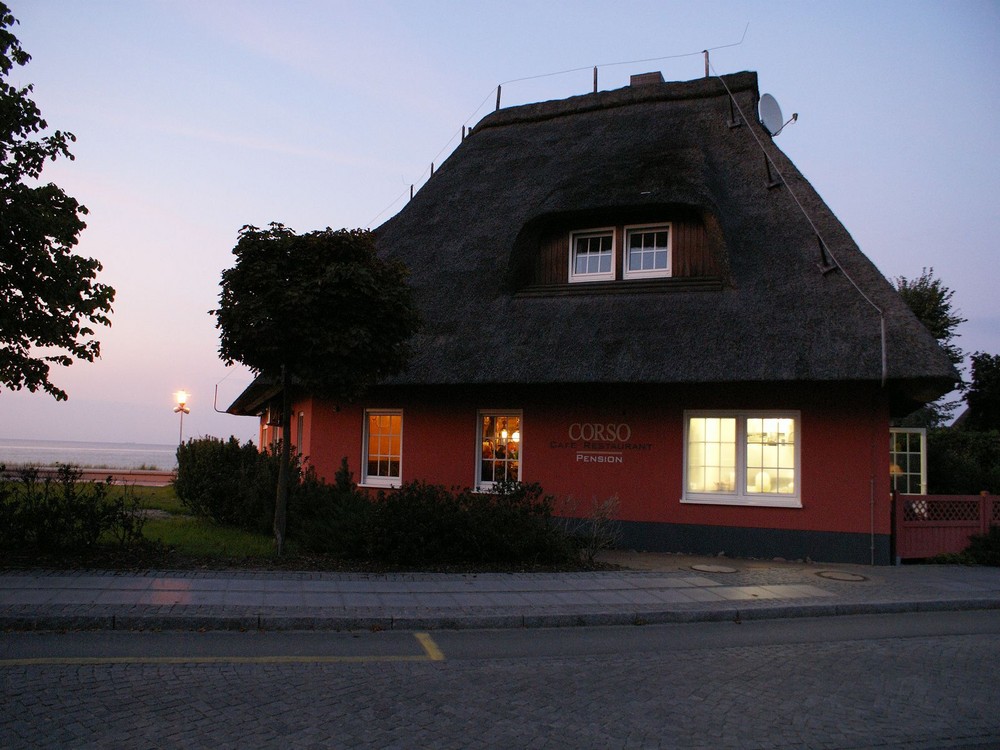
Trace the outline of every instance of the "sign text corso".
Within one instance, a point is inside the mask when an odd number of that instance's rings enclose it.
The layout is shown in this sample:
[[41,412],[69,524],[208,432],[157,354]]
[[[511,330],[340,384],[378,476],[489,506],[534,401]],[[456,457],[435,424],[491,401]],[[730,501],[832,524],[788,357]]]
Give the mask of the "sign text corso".
[[632,427],[627,423],[576,422],[569,426],[566,441],[550,441],[550,448],[576,451],[575,459],[577,463],[620,464],[624,462],[623,455],[624,451],[651,451],[652,443],[632,442]]

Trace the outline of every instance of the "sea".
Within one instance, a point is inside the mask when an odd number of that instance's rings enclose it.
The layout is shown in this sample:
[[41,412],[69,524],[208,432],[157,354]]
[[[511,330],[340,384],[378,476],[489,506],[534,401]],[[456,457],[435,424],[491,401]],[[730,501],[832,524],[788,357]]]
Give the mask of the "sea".
[[176,445],[132,443],[120,443],[7,439],[0,438],[0,465],[11,467],[27,465],[46,466],[68,464],[81,468],[141,469],[170,471],[176,468]]

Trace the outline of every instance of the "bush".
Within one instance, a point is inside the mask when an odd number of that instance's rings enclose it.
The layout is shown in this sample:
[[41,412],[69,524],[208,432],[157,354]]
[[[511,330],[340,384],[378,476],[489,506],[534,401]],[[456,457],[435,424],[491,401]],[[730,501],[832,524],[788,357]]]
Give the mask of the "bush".
[[124,484],[120,492],[112,493],[113,481],[97,482],[81,482],[82,472],[67,465],[58,466],[57,476],[40,479],[36,468],[19,469],[11,477],[0,465],[0,548],[21,551],[32,551],[49,554],[78,553],[93,550],[104,543],[122,550],[131,550],[145,543],[142,531],[145,520],[141,505],[130,487]]
[[984,490],[994,494],[1000,494],[1000,431],[979,432],[949,429],[929,430],[927,440],[928,490],[929,494],[944,494],[977,495]]
[[594,563],[597,554],[603,550],[616,548],[621,544],[623,537],[622,525],[617,516],[620,508],[620,500],[616,494],[603,501],[593,499],[588,513],[582,517],[577,502],[571,497],[564,501],[559,520],[560,524],[575,546],[583,559],[590,564]]
[[[212,437],[192,439],[177,448],[178,467],[174,487],[177,496],[192,514],[210,519],[216,523],[267,534],[272,527],[280,452],[260,451],[249,441],[242,445],[234,436],[227,441]],[[297,482],[301,472],[297,456],[293,463],[292,483]]]
[[961,554],[970,563],[993,566],[1000,566],[1000,526],[992,525],[987,534],[970,536],[970,546]]
[[346,559],[358,559],[367,556],[366,537],[372,514],[372,504],[364,494],[356,489],[345,457],[331,486],[318,479],[311,466],[303,475],[300,482],[290,487],[288,511],[287,537],[299,550],[315,553],[333,554]]
[[[566,533],[552,520],[552,498],[543,494],[540,485],[515,483],[498,485],[493,492],[456,491],[422,482],[409,482],[396,490],[379,492],[374,499],[357,488],[344,458],[332,485],[325,482],[310,468],[303,470],[298,460],[294,465],[289,490],[286,534],[291,546],[301,552],[332,555],[345,559],[363,559],[408,566],[460,563],[514,564],[533,563],[565,563],[574,556],[574,547]],[[265,533],[270,530],[277,481],[278,455],[258,451],[250,442],[242,446],[232,437],[227,443],[212,437],[189,441],[178,449],[177,495],[192,512],[222,524]]]
[[392,492],[380,492],[375,502],[368,532],[368,549],[372,557],[392,563],[410,565],[472,562],[496,564],[563,563],[572,557],[572,548],[567,538],[552,522],[552,497],[543,495],[538,484],[509,483],[498,485],[493,492],[451,491],[439,485],[411,482]]

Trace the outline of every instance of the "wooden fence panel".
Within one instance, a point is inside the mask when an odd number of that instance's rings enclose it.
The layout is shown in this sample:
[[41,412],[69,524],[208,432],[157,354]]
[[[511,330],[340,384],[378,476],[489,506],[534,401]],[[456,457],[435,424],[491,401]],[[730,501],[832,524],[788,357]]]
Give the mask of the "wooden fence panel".
[[897,494],[894,498],[894,528],[895,556],[898,560],[932,557],[939,554],[962,552],[968,545],[970,536],[988,533],[990,525],[1000,525],[1000,497],[988,495],[968,496],[921,495],[905,495]]

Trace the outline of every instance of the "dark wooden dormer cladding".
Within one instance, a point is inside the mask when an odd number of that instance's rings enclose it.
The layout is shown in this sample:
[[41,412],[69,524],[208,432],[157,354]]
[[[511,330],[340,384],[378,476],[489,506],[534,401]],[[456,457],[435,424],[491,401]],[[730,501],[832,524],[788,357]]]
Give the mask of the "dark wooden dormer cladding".
[[[510,291],[521,296],[634,292],[722,288],[727,272],[721,233],[714,218],[706,212],[689,206],[672,206],[653,209],[610,210],[541,217],[529,223],[518,236],[512,255],[508,278]],[[671,243],[671,275],[665,278],[629,279],[624,278],[625,248],[625,228],[637,225],[656,225],[670,223]],[[573,232],[613,227],[615,237],[615,280],[570,282],[570,239]]]

